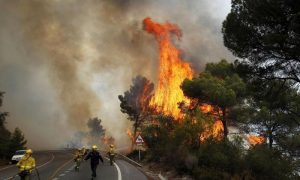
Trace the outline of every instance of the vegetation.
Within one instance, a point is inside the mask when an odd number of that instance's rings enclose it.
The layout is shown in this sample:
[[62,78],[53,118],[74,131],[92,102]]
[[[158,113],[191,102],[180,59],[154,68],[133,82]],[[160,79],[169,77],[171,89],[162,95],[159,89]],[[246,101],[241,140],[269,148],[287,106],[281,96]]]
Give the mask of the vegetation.
[[103,121],[97,117],[93,117],[95,118],[90,118],[87,123],[87,126],[89,130],[87,135],[90,142],[88,143],[93,144],[98,143],[105,135],[105,131],[106,131],[101,123]]
[[197,106],[205,104],[213,105],[214,112],[218,112],[217,115],[222,122],[224,130],[224,138],[226,138],[228,134],[228,120],[230,109],[234,107],[238,103],[239,99],[242,95],[245,90],[245,85],[241,78],[233,71],[233,66],[225,60],[221,60],[218,64],[211,63],[207,64],[204,72],[199,74],[199,76],[191,80],[187,79],[183,81],[182,88],[183,91],[186,96],[197,100]]
[[132,86],[131,84],[130,90],[125,92],[124,95],[119,95],[118,97],[120,101],[121,112],[127,114],[128,116],[128,120],[133,121],[134,137],[136,136],[137,129],[140,127],[148,115],[149,109],[147,105],[151,99],[154,87],[153,83],[152,83],[146,78],[141,76],[137,76],[132,80],[133,84]]
[[157,123],[144,128],[142,133],[148,148],[145,157],[145,161],[155,162],[171,168],[175,168],[178,173],[183,174],[189,174],[196,179],[283,179],[292,179],[298,176],[295,173],[296,164],[290,157],[283,154],[277,149],[270,149],[264,144],[252,146],[248,149],[245,148],[240,137],[236,136],[233,140],[229,141],[228,139],[220,140],[209,138],[200,142],[201,133],[204,133],[204,123],[211,121],[210,117],[198,111],[198,120],[196,122],[189,118],[184,119],[181,123],[174,122],[171,117],[159,116]]
[[299,13],[300,9],[299,0],[232,0],[232,6],[231,11],[223,23],[224,45],[235,55],[240,58],[244,59],[243,63],[249,66],[252,71],[252,78],[254,76],[268,80],[277,79],[290,80],[299,83],[300,81],[300,44],[298,43],[300,38],[300,18]]
[[[189,110],[184,111],[185,115],[183,119],[179,121],[164,115],[151,115],[151,123],[146,123],[142,128],[142,134],[147,145],[147,150],[143,156],[145,161],[160,163],[165,166],[175,168],[178,173],[189,174],[196,179],[294,179],[298,177],[297,171],[300,163],[294,158],[299,155],[299,119],[298,114],[300,113],[299,102],[300,97],[296,89],[291,86],[289,81],[275,80],[267,82],[258,80],[254,78],[249,80],[248,74],[243,74],[244,70],[240,64],[233,64],[221,59],[220,63],[208,63],[205,70],[196,77],[191,80],[185,80],[182,84],[183,92],[194,101],[196,101],[196,105],[191,106]],[[239,128],[241,134],[237,135],[223,134],[223,139],[214,138],[213,136],[202,138],[206,133],[206,129],[213,126],[217,118],[227,122],[222,124],[225,126],[229,125]],[[251,145],[247,148],[243,134],[254,134],[264,137],[267,141],[254,145]],[[202,112],[200,106],[210,104],[214,110],[210,113]],[[223,113],[215,113],[226,111],[225,118]]]
[[[181,87],[185,95],[193,102],[186,109],[180,102],[179,106],[184,114],[184,118],[176,121],[171,117],[152,115],[152,123],[142,127],[142,133],[147,145],[147,149],[144,160],[157,162],[176,169],[178,173],[190,174],[196,179],[299,179],[300,165],[299,161],[300,151],[300,96],[299,92],[300,74],[300,3],[296,0],[232,0],[232,8],[223,24],[224,45],[239,59],[232,63],[222,60],[217,63],[208,63],[203,71],[191,80],[187,79],[183,81]],[[217,120],[221,120],[224,128],[223,139],[211,137],[201,138],[206,132],[207,127],[211,126]],[[245,135],[253,134],[265,139],[257,144],[247,145]],[[239,132],[236,136],[229,133],[228,125],[238,128]],[[201,107],[209,105],[213,108],[210,112],[201,112]]]
[[[6,117],[8,116],[8,112],[4,112],[0,109],[0,155],[0,160],[9,159],[14,154],[16,150],[25,149],[26,142],[24,135],[20,129],[19,128],[15,128],[14,132],[12,133],[7,129],[5,125],[6,121]],[[1,108],[3,101],[4,92],[0,92],[0,108]]]
[[251,94],[242,108],[240,108],[240,115],[237,119],[242,122],[243,129],[247,132],[254,132],[268,139],[268,144],[271,149],[275,140],[278,143],[283,141],[285,139],[299,133],[299,117],[297,114],[300,112],[299,109],[300,104],[298,103],[300,97],[295,89],[290,89],[288,83],[278,80],[272,81],[266,84],[264,84],[264,88],[262,88],[258,81],[248,87],[249,91],[252,88]]

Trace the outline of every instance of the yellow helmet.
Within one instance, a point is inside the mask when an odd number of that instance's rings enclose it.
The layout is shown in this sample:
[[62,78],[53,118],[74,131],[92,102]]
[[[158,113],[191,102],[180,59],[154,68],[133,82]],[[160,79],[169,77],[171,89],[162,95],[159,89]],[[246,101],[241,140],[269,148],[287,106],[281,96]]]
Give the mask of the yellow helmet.
[[92,149],[96,150],[94,149],[97,149],[97,147],[98,146],[94,145],[93,144]]
[[115,146],[112,144],[110,144],[110,147],[113,148]]
[[32,154],[32,150],[31,149],[27,149],[26,152],[26,154],[31,155]]

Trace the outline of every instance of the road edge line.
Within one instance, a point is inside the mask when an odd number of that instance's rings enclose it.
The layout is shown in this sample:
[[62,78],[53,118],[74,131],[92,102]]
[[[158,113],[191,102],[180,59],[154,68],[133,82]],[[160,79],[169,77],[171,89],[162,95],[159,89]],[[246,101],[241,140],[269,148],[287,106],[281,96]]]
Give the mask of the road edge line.
[[118,172],[118,180],[122,180],[121,172],[119,167],[114,161],[114,166],[115,166]]
[[[120,169],[118,165],[114,162],[113,163],[117,170],[118,176],[118,180],[122,180],[121,170]],[[111,160],[105,157],[105,160],[106,158],[109,162]]]

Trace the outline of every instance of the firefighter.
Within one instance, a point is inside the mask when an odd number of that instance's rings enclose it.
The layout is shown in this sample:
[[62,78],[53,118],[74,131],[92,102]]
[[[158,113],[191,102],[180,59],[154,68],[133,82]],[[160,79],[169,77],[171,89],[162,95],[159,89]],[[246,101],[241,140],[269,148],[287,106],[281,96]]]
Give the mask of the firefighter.
[[82,156],[86,156],[87,155],[87,151],[84,145],[81,150]]
[[113,144],[112,143],[109,147],[108,155],[110,160],[110,165],[112,166],[114,161],[115,153],[115,149]]
[[31,178],[31,174],[34,169],[35,169],[36,165],[35,160],[32,156],[32,151],[31,149],[27,149],[25,154],[22,159],[18,162],[16,166],[19,168],[20,172],[19,171],[19,175],[21,179],[22,180],[30,180]]
[[91,159],[90,162],[92,173],[92,180],[95,176],[96,178],[96,171],[98,164],[99,166],[99,161],[100,159],[103,164],[103,159],[99,152],[97,150],[97,146],[95,145],[92,146],[92,151],[88,153],[88,154],[85,158],[85,160]]
[[79,167],[82,159],[82,154],[80,149],[78,149],[75,151],[74,158],[74,162],[76,163],[75,167],[75,171],[79,172],[77,171],[79,171]]

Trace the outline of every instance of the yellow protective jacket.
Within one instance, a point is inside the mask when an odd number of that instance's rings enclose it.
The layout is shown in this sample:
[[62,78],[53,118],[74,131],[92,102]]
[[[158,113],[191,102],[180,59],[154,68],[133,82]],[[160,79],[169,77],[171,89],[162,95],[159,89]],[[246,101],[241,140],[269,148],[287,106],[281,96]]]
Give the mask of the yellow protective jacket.
[[26,155],[17,163],[17,167],[18,167],[20,171],[29,170],[31,173],[34,168],[35,170],[36,165],[35,160],[33,157],[29,156],[26,156]]
[[74,155],[74,161],[78,161],[81,160],[82,156],[82,154],[80,152],[76,151]]
[[81,153],[83,156],[86,155],[86,150],[87,149],[83,148],[81,149]]
[[114,156],[115,154],[115,149],[110,147],[108,152],[110,156],[111,155]]

